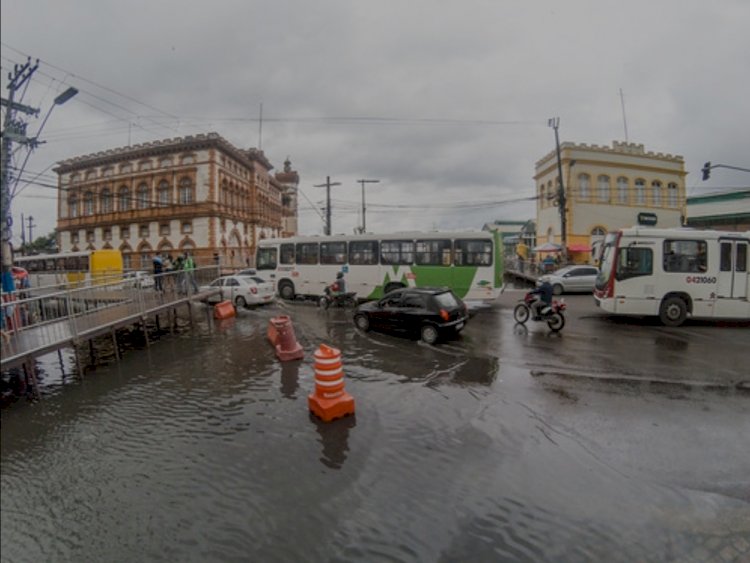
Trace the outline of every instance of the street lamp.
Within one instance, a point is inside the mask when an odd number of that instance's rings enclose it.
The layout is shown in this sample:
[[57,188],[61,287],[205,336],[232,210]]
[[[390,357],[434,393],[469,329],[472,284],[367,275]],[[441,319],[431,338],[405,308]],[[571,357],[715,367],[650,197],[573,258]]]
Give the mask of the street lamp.
[[365,202],[365,183],[379,183],[379,180],[373,179],[361,179],[356,181],[361,183],[362,207],[362,223],[361,232],[363,235],[366,231],[366,224],[365,215],[366,211]]

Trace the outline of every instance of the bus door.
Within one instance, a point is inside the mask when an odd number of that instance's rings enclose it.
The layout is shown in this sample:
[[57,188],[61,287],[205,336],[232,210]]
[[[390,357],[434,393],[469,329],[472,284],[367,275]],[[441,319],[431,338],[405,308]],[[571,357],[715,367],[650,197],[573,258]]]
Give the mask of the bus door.
[[719,247],[720,261],[717,279],[717,316],[724,316],[737,314],[728,309],[734,305],[726,300],[747,300],[748,296],[748,242],[743,240],[729,239],[719,239]]

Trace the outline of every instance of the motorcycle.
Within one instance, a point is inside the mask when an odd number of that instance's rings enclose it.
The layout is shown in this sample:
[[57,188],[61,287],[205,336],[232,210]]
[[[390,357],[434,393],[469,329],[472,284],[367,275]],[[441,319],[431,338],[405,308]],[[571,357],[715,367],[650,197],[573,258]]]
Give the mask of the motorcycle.
[[318,306],[324,309],[328,309],[332,305],[340,307],[354,307],[357,305],[356,292],[350,292],[334,294],[329,286],[325,288],[325,294],[318,299]]
[[547,322],[549,328],[554,332],[561,331],[565,324],[565,318],[564,313],[566,306],[564,301],[553,300],[550,306],[544,305],[537,316],[532,316],[532,305],[535,299],[535,294],[529,292],[519,302],[514,309],[514,318],[518,324],[525,324],[531,318],[536,321],[543,321]]

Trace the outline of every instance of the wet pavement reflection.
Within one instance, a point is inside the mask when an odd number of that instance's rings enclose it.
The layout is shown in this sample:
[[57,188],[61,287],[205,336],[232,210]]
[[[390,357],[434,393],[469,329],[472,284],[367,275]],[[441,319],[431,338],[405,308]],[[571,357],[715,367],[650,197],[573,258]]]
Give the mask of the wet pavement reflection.
[[[582,297],[568,298],[570,315],[563,333],[552,334],[539,322],[522,328],[511,320],[512,294],[494,308],[477,311],[460,338],[431,347],[410,338],[354,330],[350,311],[294,303],[241,311],[236,318],[218,321],[196,311],[194,326],[162,337],[146,349],[134,334],[119,364],[103,341],[97,366],[80,375],[70,355],[42,359],[43,399],[33,403],[19,402],[2,411],[0,558],[10,561],[71,560],[220,561],[579,561],[748,560],[750,549],[750,395],[739,384],[748,377],[737,355],[750,346],[750,330],[693,323],[679,330],[603,317]],[[356,400],[356,415],[324,424],[308,412],[307,397],[313,388],[312,352],[323,342],[341,349],[347,390]],[[280,364],[265,335],[270,318],[288,313],[306,358]]]

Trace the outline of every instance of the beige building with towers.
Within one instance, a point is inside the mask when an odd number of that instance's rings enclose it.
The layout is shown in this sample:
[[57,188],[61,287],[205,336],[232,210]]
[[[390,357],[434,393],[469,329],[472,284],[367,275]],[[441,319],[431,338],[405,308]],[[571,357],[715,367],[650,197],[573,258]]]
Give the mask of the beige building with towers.
[[[682,226],[686,215],[685,166],[682,156],[646,151],[643,144],[613,141],[611,147],[564,142],[559,146],[566,202],[566,243],[570,260],[579,263],[591,262],[596,255],[596,249],[607,232],[636,225],[650,225],[666,228]],[[558,187],[557,152],[553,150],[536,162],[534,178],[537,192],[537,244],[562,242]]]

